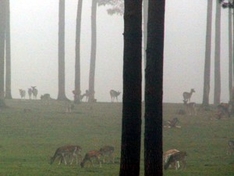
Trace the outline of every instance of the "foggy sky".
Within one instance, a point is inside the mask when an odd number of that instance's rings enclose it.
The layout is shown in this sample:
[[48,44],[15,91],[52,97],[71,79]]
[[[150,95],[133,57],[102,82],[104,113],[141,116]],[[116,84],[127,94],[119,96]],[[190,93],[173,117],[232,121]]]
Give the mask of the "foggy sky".
[[[11,1],[11,31],[12,53],[12,94],[13,98],[19,98],[19,93],[18,89],[27,89],[31,86],[37,86],[40,95],[46,93],[50,93],[53,98],[57,98],[58,88],[58,0],[49,0],[45,1],[37,0],[19,0],[15,1]],[[204,61],[205,49],[206,15],[206,1],[202,0],[193,1],[181,0],[171,0],[166,2],[165,27],[164,68],[164,102],[182,102],[182,93],[193,88],[197,91],[193,96],[191,101],[202,102]],[[106,7],[98,7],[97,16],[97,49],[95,87],[96,97],[98,101],[110,101],[109,91],[112,89],[122,92],[123,41],[123,17],[115,15],[109,16],[106,11]],[[65,55],[66,69],[66,94],[68,98],[72,99],[72,90],[74,90],[75,37],[77,1],[70,0],[66,2]],[[91,38],[90,40],[91,28],[91,0],[85,0],[83,3],[83,8],[81,32],[81,86],[82,94],[88,87]],[[221,101],[228,102],[228,75],[227,20],[227,10],[222,10],[222,41],[221,54],[222,88]],[[212,66],[211,77],[211,93],[210,99],[213,103],[213,68]],[[212,65],[213,63],[213,54],[212,56]]]

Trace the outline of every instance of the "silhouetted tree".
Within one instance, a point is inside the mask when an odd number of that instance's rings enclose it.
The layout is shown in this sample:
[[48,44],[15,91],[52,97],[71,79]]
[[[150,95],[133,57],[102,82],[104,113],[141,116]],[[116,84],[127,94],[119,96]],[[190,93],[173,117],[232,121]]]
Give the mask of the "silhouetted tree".
[[75,58],[75,88],[74,103],[80,103],[81,86],[80,83],[81,76],[80,65],[80,40],[81,30],[82,10],[82,6],[83,0],[79,0],[78,3],[77,9],[76,26],[76,41]]
[[140,168],[140,155],[141,133],[141,97],[142,91],[141,87],[142,75],[142,47],[141,49],[142,43],[142,0],[136,0],[135,1],[129,0],[125,0],[124,3],[125,10],[124,11],[124,45],[123,86],[123,98],[122,121],[122,128],[121,151],[120,176],[138,176]]
[[219,0],[216,0],[216,6],[215,29],[215,54],[214,71],[214,104],[216,105],[220,104],[221,84],[221,80],[220,65],[220,50],[221,26],[221,7],[219,3]]
[[65,0],[59,0],[59,31],[58,36],[59,40],[58,45],[58,100],[67,100],[65,93]]
[[165,0],[157,1],[153,0],[149,0],[148,17],[148,23],[147,27],[148,31],[146,56],[147,55],[145,74],[145,136],[144,140],[145,152],[145,157],[144,161],[145,169],[145,176],[153,176],[162,175],[162,114],[163,86],[163,64],[164,42],[164,27],[165,5]]
[[206,43],[205,56],[204,73],[204,77],[203,94],[203,101],[202,103],[203,107],[207,107],[209,106],[209,102],[210,84],[210,78],[211,60],[211,43],[212,25],[212,6],[213,0],[208,0],[207,5],[207,16],[206,33]]
[[5,34],[6,16],[6,0],[0,0],[0,107],[5,107],[4,94],[4,65],[4,61],[5,39]]
[[144,62],[145,62],[144,64],[146,68],[146,56],[147,40],[147,30],[148,14],[148,0],[144,0],[143,3],[143,33],[144,45],[143,49],[144,47],[144,54],[143,52],[144,58]]
[[97,6],[97,0],[92,0],[91,18],[91,49],[90,64],[89,81],[89,98],[88,102],[94,102],[95,100],[95,74],[96,56],[96,47],[97,39],[96,35],[97,31],[96,28],[96,24]]
[[5,92],[6,90],[5,97],[5,98],[10,99],[12,99],[11,90],[11,44],[10,27],[10,0],[7,0],[6,3],[6,31],[5,35],[6,41],[5,39],[6,43],[6,87]]

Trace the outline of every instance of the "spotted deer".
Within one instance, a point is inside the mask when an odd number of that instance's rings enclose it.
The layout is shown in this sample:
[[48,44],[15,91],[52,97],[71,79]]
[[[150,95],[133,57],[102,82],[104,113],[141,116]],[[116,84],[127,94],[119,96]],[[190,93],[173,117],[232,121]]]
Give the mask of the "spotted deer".
[[193,89],[191,89],[190,92],[183,92],[183,95],[184,101],[190,102],[191,97],[194,92],[195,94],[195,90]]
[[38,89],[37,91],[36,86],[31,86],[32,90],[32,92],[34,99],[37,99]]
[[59,161],[58,165],[59,164],[60,165],[63,161],[65,165],[67,165],[67,161],[66,159],[67,157],[71,158],[70,164],[72,164],[75,157],[76,161],[76,164],[78,164],[78,159],[80,162],[82,158],[81,154],[82,148],[80,146],[76,145],[68,145],[64,146],[57,148],[53,156],[52,158],[51,156],[50,164],[54,164],[53,163],[58,157]]
[[115,98],[118,103],[118,96],[119,96],[121,92],[113,90],[110,90],[111,102],[114,102]]
[[[180,151],[176,149],[169,149],[171,150],[167,150],[164,154],[163,152],[163,163],[166,164],[167,163],[170,156]],[[171,163],[170,166],[167,167],[171,167],[175,168],[177,163],[178,166],[180,164],[175,162],[173,163]]]
[[93,166],[93,159],[97,160],[98,164],[99,162],[99,167],[102,167],[102,164],[100,159],[102,155],[102,153],[100,151],[96,150],[91,150],[93,151],[89,151],[88,154],[87,152],[81,163],[80,162],[80,166],[83,168],[84,167],[86,162],[88,161],[92,164],[90,165]]
[[188,154],[184,151],[181,151],[177,152],[169,156],[168,160],[166,161],[164,165],[164,169],[167,170],[171,164],[177,163],[179,163],[175,165],[175,169],[178,170],[180,168],[184,169],[186,167],[186,163],[185,158],[187,155]]
[[197,115],[196,104],[195,102],[190,102],[189,104],[187,99],[187,101],[185,100],[183,100],[186,110],[189,115]]
[[108,146],[103,146],[103,147],[99,149],[101,150],[99,150],[102,156],[103,160],[102,160],[104,164],[107,160],[110,162],[114,163],[114,158],[115,160],[114,155],[114,147],[112,146],[106,145]]

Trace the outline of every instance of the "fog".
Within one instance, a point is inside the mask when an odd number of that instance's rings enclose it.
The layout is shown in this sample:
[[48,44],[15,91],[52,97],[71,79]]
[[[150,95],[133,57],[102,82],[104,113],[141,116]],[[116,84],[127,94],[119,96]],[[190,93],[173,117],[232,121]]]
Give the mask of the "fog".
[[[52,98],[57,98],[58,88],[58,0],[49,0],[45,1],[35,0],[18,0],[16,1],[11,1],[11,33],[12,55],[12,94],[13,98],[19,98],[19,89],[27,89],[31,86],[37,86],[40,95],[46,93],[50,93]],[[192,1],[182,0],[171,0],[166,3],[164,62],[164,73],[163,96],[164,102],[182,102],[182,93],[194,88],[196,92],[192,97],[192,101],[199,103],[202,101],[203,85],[203,77],[205,49],[206,15],[207,3],[203,0]],[[109,90],[112,89],[122,92],[123,40],[123,16],[108,15],[106,11],[107,7],[98,7],[97,16],[97,55],[96,60],[95,95],[98,101],[106,102],[110,100]],[[66,2],[65,56],[66,68],[66,94],[68,98],[73,99],[72,90],[74,90],[75,36],[76,19],[77,1],[71,0]],[[90,37],[91,31],[91,1],[83,1],[83,7],[81,33],[81,86],[82,94],[88,87],[91,39]],[[228,10],[222,10],[222,28],[221,61],[222,88],[221,101],[228,102],[228,63],[227,28]],[[210,99],[213,103],[213,54],[212,56],[211,87]]]

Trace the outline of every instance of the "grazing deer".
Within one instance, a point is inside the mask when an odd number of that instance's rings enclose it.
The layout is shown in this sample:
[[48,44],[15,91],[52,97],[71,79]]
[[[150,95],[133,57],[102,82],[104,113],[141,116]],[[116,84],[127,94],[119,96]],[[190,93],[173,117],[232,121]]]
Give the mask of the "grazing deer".
[[229,140],[228,143],[228,147],[227,154],[228,154],[232,155],[234,152],[234,141],[233,140]]
[[[169,149],[171,150],[167,150],[163,155],[163,163],[166,164],[167,163],[170,156],[180,151],[176,149]],[[170,166],[167,167],[171,167],[175,168],[177,163],[178,166],[180,164],[175,162],[173,163],[171,163]]]
[[54,154],[52,158],[51,156],[50,165],[51,163],[52,165],[56,158],[59,158],[59,164],[58,162],[59,166],[63,161],[66,166],[67,164],[66,157],[72,157],[72,161],[71,159],[70,164],[72,164],[75,157],[76,161],[76,164],[78,164],[78,160],[82,161],[80,160],[82,159],[81,152],[82,148],[80,146],[74,145],[66,145],[68,146],[64,146],[57,148],[57,149]]
[[32,92],[34,99],[37,99],[38,89],[37,91],[36,86],[31,86],[32,90]]
[[[181,163],[182,164],[182,168],[183,170],[186,166],[186,163],[185,158],[187,155],[187,153],[183,151],[180,151],[175,153],[171,155],[170,155],[168,159],[164,165],[164,169],[167,170],[171,164],[177,163]],[[177,164],[175,168],[177,171],[180,167],[180,165]]]
[[195,90],[193,89],[192,88],[190,92],[183,92],[183,97],[185,102],[186,101],[190,102],[191,97],[194,92],[195,94]]
[[115,98],[118,103],[118,96],[119,96],[121,92],[118,91],[118,92],[114,90],[110,90],[111,102],[114,102]]
[[220,119],[224,116],[226,116],[230,117],[229,107],[230,107],[229,103],[220,103],[217,107],[217,112],[218,110],[217,115],[218,117],[216,118]]
[[80,166],[83,168],[84,167],[86,162],[88,161],[92,164],[90,165],[93,166],[93,159],[96,159],[98,161],[99,165],[99,167],[102,167],[102,164],[100,158],[102,156],[101,152],[96,150],[91,150],[93,151],[89,151],[88,154],[87,152],[84,158],[80,164]]
[[103,146],[103,147],[99,149],[101,150],[99,150],[103,158],[103,163],[105,163],[107,158],[107,160],[110,160],[108,161],[114,163],[114,147],[112,146],[107,146],[109,145],[105,146]]
[[25,98],[26,91],[22,89],[19,89],[20,95],[22,100],[22,98]]
[[191,115],[197,115],[196,104],[197,103],[193,102],[188,103],[188,100],[183,100],[185,106],[188,114]]
[[30,89],[29,87],[28,90],[29,99],[31,99],[32,91],[31,87]]

